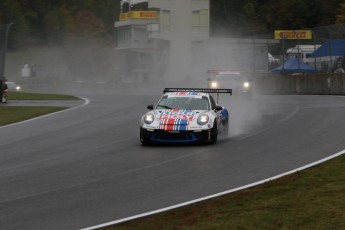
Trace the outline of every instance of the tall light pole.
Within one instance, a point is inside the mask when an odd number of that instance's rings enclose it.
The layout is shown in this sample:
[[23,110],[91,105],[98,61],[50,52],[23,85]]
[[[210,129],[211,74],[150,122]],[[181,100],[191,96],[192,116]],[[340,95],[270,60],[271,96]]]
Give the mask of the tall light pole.
[[283,57],[282,64],[282,73],[286,72],[285,71],[285,49],[286,35],[283,35],[281,40],[282,42],[282,59]]
[[1,25],[0,26],[0,79],[4,80],[5,60],[6,56],[7,44],[8,33],[9,29],[12,24],[3,24]]
[[[311,31],[313,39],[314,47],[314,53],[316,50],[316,40],[315,42],[316,37],[315,33],[312,29]],[[317,69],[316,66],[316,57],[314,54],[314,65],[315,71]]]
[[329,34],[329,46],[328,48],[330,60],[330,65],[329,69],[331,72],[332,68],[332,64],[333,66],[332,59],[332,33],[331,29],[327,26],[324,27],[328,30]]
[[6,79],[4,75],[5,69],[5,61],[6,57],[7,43],[8,33],[9,29],[12,24],[2,24],[4,25],[0,25],[0,102],[2,102],[3,94],[3,84]]

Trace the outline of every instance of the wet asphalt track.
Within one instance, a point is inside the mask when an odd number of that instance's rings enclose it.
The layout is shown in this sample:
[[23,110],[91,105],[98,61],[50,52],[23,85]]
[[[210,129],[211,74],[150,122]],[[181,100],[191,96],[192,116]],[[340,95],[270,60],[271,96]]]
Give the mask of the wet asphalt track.
[[15,229],[80,229],[166,207],[238,187],[288,171],[331,155],[345,149],[345,98],[329,96],[260,96],[251,101],[229,101],[231,120],[230,125],[231,135],[229,139],[221,140],[215,145],[189,146],[166,146],[144,147],[139,144],[139,118],[146,110],[146,105],[157,101],[158,96],[141,96],[97,95],[88,97],[91,103],[87,106],[24,123],[0,128],[0,228],[8,230]]

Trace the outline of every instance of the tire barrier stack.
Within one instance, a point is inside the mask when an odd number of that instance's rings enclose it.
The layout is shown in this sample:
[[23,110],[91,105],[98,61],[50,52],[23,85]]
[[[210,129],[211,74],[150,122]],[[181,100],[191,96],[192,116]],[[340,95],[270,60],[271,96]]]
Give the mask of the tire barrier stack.
[[345,95],[345,74],[316,74],[294,75],[279,75],[271,74],[273,75],[258,76],[253,79],[254,84],[257,92],[262,94],[297,95],[295,94],[304,95]]

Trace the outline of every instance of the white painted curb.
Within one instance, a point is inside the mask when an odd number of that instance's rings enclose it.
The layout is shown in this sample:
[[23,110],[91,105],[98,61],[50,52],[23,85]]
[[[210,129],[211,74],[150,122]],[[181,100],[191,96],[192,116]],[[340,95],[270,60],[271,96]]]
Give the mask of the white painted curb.
[[94,226],[81,229],[82,230],[94,230],[100,228],[109,226],[128,221],[151,215],[156,214],[181,207],[196,203],[221,196],[252,187],[271,181],[297,172],[314,166],[320,164],[324,162],[342,155],[345,154],[345,150],[342,150],[342,151],[320,160],[315,162],[296,169],[294,170],[289,171],[279,175],[262,180],[257,182],[240,187],[212,195],[193,200],[164,208],[141,214],[121,219],[106,223]]
[[0,130],[2,128],[13,126],[16,125],[21,124],[35,120],[45,117],[51,116],[56,114],[61,113],[72,110],[83,107],[89,104],[90,102],[90,100],[86,98],[81,98],[80,96],[80,99],[84,100],[84,104],[78,106],[63,110],[57,112],[51,113],[44,115],[33,118],[26,120],[10,124],[2,126],[0,126]]

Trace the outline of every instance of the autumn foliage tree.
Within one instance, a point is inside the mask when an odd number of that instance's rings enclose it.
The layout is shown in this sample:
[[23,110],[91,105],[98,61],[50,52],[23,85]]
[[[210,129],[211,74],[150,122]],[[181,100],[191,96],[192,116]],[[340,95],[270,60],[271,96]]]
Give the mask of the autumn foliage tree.
[[340,5],[340,6],[337,12],[338,14],[336,16],[336,23],[341,24],[341,23],[345,23],[345,1],[343,1]]
[[83,79],[93,80],[102,76],[107,77],[108,73],[108,68],[112,66],[110,63],[112,61],[113,49],[114,45],[112,39],[107,32],[106,27],[101,19],[98,18],[93,12],[87,11],[82,11],[73,16],[72,16],[68,22],[65,43],[65,52],[70,71],[76,76]]

